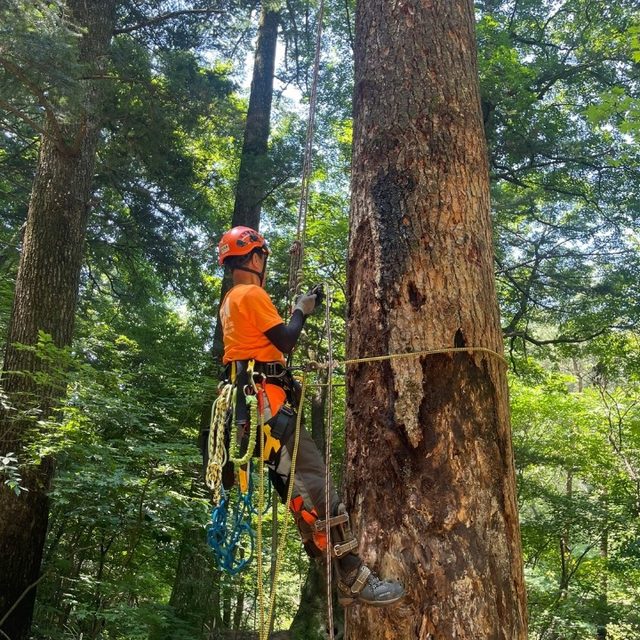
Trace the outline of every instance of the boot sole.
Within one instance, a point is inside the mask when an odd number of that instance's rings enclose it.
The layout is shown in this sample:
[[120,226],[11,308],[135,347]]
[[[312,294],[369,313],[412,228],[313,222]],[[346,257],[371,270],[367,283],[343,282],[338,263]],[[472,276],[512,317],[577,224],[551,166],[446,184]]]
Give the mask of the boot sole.
[[393,599],[381,601],[367,601],[359,598],[343,597],[338,597],[338,603],[345,608],[355,605],[362,605],[380,608],[391,606],[403,599],[406,594],[404,593]]

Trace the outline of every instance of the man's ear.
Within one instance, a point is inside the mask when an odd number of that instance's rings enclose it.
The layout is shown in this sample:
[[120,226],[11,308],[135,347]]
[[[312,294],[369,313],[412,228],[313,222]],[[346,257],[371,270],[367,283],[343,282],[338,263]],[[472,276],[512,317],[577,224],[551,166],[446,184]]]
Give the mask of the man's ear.
[[259,254],[256,252],[252,254],[250,262],[251,267],[257,269],[260,265],[258,262],[259,258]]

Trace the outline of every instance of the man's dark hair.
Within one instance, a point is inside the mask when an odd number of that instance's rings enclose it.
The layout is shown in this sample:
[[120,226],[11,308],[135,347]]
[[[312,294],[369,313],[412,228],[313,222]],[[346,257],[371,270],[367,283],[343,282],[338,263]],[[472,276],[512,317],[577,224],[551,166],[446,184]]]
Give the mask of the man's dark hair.
[[261,254],[265,254],[264,250],[260,247],[256,247],[247,254],[240,256],[230,256],[224,261],[224,265],[230,269],[234,269],[242,266],[249,262],[254,254],[258,253]]

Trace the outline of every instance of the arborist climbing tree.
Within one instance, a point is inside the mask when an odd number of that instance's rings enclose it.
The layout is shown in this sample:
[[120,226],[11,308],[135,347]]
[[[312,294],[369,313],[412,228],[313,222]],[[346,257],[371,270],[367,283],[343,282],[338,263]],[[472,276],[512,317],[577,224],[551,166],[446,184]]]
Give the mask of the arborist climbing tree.
[[401,607],[384,618],[364,608],[349,610],[349,638],[526,639],[525,599],[508,409],[506,370],[494,281],[487,158],[478,91],[473,3],[468,0],[405,1],[361,0],[356,9],[354,144],[348,275],[348,357],[453,349],[449,352],[357,363],[348,368],[347,465],[347,505],[360,531],[364,560],[381,572],[398,575],[408,591]]
[[[323,293],[320,286],[299,297],[288,324],[284,323],[264,288],[269,249],[262,235],[249,227],[235,227],[223,235],[219,245],[219,262],[232,270],[233,286],[222,302],[220,316],[224,331],[224,362],[228,368],[228,378],[235,387],[236,400],[232,404],[225,435],[231,449],[236,438],[246,441],[245,448],[252,453],[250,413],[246,405],[248,395],[256,394],[260,425],[264,433],[258,433],[256,451],[260,451],[275,489],[292,511],[305,548],[311,557],[323,560],[328,544],[335,562],[339,600],[343,605],[366,604],[380,607],[395,603],[403,596],[404,590],[398,582],[379,579],[362,561],[357,552],[357,543],[349,523],[349,517],[334,488],[330,485],[328,494],[325,486],[325,466],[321,455],[305,428],[300,428],[297,449],[294,453],[294,436],[296,432],[299,388],[282,356],[294,348],[307,318],[321,303]],[[228,489],[233,479],[225,475],[225,484]],[[296,458],[295,472],[291,478],[294,454]],[[222,469],[213,468],[213,480]],[[330,515],[327,523],[323,515],[328,511]],[[327,525],[330,532],[329,541],[326,535]]]

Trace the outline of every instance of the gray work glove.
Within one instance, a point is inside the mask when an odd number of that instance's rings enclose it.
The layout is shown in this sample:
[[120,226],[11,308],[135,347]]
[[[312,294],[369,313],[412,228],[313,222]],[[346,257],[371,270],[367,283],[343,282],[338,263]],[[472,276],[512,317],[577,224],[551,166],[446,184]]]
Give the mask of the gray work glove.
[[316,307],[316,300],[317,296],[316,293],[311,293],[301,295],[298,299],[294,308],[294,310],[299,309],[305,317],[313,313]]

